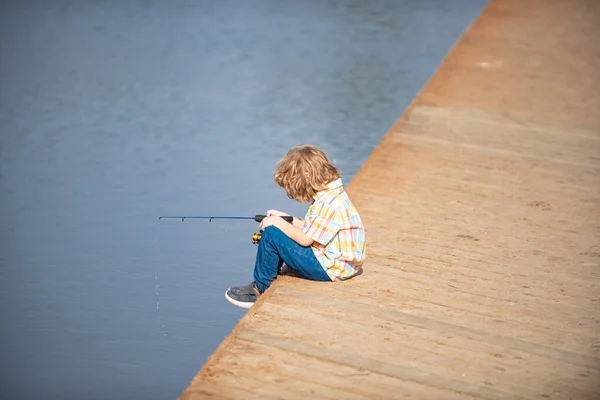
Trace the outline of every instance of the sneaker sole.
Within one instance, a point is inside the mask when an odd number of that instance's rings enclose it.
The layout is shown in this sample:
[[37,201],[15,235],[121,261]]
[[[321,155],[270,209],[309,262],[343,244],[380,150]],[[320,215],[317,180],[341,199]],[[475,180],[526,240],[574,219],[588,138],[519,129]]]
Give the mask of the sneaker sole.
[[236,300],[232,298],[228,295],[229,290],[228,289],[225,293],[225,296],[228,301],[233,304],[237,306],[242,308],[249,309],[254,303],[241,302]]

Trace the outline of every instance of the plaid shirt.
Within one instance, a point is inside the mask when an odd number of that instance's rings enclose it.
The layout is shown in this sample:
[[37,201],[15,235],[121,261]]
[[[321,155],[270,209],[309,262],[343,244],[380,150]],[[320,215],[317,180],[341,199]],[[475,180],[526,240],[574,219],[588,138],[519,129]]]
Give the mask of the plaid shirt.
[[361,268],[365,258],[366,246],[365,230],[359,215],[343,188],[341,178],[329,183],[324,190],[317,193],[313,202],[309,208],[304,220],[303,232],[313,240],[312,249],[315,255],[332,281],[344,280],[354,276]]

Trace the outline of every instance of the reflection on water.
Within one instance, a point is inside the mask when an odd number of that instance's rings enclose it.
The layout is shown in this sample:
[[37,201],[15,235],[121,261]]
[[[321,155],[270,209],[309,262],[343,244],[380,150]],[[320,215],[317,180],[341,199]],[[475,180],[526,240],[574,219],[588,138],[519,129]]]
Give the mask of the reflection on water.
[[257,226],[251,221],[157,220],[163,214],[253,215],[275,207],[303,216],[306,206],[291,202],[272,180],[273,167],[291,145],[311,142],[325,149],[338,164],[347,184],[390,126],[425,83],[452,44],[483,7],[485,0],[432,1],[234,1],[4,0],[0,5],[0,190],[2,202],[0,232],[0,340],[4,361],[0,375],[3,398],[37,396],[60,397],[165,399],[176,397],[245,312],[224,301],[226,287],[250,282],[255,251],[250,239]]

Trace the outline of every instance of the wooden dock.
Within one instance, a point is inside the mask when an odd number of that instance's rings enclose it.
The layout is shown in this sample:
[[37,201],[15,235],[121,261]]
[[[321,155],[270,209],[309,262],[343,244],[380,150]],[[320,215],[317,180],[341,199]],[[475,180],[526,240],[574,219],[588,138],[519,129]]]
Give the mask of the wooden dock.
[[448,55],[433,78],[380,143],[347,189],[364,219],[368,237],[368,259],[363,276],[341,283],[319,283],[283,276],[243,318],[181,395],[180,400],[213,399],[600,399],[600,0],[493,0]]

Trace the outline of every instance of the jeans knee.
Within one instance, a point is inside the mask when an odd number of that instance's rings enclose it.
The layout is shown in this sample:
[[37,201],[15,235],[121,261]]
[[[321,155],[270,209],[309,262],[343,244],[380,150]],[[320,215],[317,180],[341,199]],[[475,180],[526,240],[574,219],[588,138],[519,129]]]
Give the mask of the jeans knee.
[[273,226],[267,226],[263,231],[261,237],[261,242],[264,241],[273,241],[276,236],[282,232],[277,227]]

